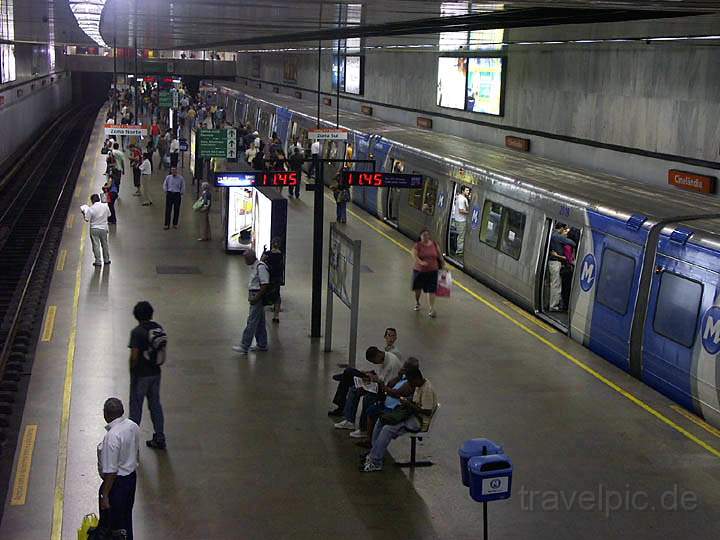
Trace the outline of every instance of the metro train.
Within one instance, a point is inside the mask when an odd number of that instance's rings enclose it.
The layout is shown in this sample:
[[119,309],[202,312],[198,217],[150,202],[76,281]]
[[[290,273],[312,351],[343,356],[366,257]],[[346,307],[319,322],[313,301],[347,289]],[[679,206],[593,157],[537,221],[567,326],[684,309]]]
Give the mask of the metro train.
[[[374,159],[378,170],[423,174],[424,182],[422,189],[352,188],[352,202],[415,240],[423,228],[431,230],[451,263],[666,396],[720,428],[720,299],[720,200],[696,193],[659,188],[604,174],[589,173],[536,156],[421,129],[381,121],[362,114],[341,110],[340,125],[348,130],[348,141],[323,143],[323,156],[343,158],[351,145],[354,159]],[[309,149],[308,130],[316,128],[316,103],[235,83],[220,83],[216,87],[202,83],[201,92],[212,95],[225,110],[227,122],[252,124],[264,139],[275,131],[286,146],[296,139]],[[563,263],[562,305],[551,308],[553,261],[550,246],[557,224],[565,224],[575,239],[574,264]],[[467,220],[459,227],[453,209],[460,189],[469,188]],[[321,127],[335,127],[335,109],[325,105],[321,112]],[[325,166],[324,177],[329,183],[338,171],[338,164]]]

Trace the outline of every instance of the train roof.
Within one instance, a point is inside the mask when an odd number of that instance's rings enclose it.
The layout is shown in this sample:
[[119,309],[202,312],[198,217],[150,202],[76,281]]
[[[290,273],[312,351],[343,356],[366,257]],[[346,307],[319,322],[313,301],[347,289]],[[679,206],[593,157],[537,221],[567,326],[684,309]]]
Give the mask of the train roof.
[[[521,183],[525,189],[555,193],[583,205],[616,214],[643,214],[655,222],[681,216],[720,214],[720,199],[690,192],[644,184],[634,180],[600,172],[583,170],[545,158],[473,141],[453,135],[434,132],[377,119],[347,110],[340,109],[340,126],[365,133],[381,135],[384,139],[420,152],[433,154],[436,158],[460,162],[464,168],[486,174],[500,182]],[[231,82],[216,82],[216,86],[287,108],[314,118],[317,116],[317,104],[287,95],[272,93]],[[720,220],[705,219],[691,222],[687,226],[712,236],[720,247]],[[334,107],[321,105],[321,119],[335,125],[336,111]]]

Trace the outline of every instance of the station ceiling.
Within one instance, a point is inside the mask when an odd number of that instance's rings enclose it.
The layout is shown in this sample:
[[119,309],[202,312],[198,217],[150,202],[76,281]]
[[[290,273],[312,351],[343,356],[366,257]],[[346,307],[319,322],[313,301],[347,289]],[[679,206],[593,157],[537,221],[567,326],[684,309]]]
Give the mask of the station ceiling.
[[[106,0],[99,31],[106,43],[111,45],[116,38],[118,47],[136,46],[140,48],[165,49],[202,49],[235,50],[254,45],[285,43],[299,43],[339,37],[337,19],[339,2],[320,0]],[[440,16],[442,2],[432,0],[358,0],[363,6],[363,21],[360,27],[345,29],[346,38],[361,32],[366,37],[437,33],[444,31],[491,28],[537,27],[565,24],[575,24],[687,16],[696,14],[720,12],[720,0],[474,0],[472,12],[459,18]],[[67,7],[70,0],[16,0],[15,5],[29,3],[40,13],[49,4],[56,4],[56,18],[69,42],[76,36],[79,43],[90,41],[79,31]],[[68,13],[72,23],[65,28]],[[459,6],[468,2],[455,2]],[[103,0],[88,0],[96,3]]]

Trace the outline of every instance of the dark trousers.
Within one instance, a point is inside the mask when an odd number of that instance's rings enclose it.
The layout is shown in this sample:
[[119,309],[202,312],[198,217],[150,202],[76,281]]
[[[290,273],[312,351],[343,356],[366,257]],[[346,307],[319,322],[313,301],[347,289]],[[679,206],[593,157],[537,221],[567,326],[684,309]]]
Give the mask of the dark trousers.
[[136,473],[134,472],[126,476],[117,476],[109,493],[110,509],[106,510],[99,509],[99,527],[108,528],[114,531],[122,529],[126,530],[126,539],[133,540],[132,521],[132,511],[134,503],[136,487]]
[[110,216],[108,220],[109,223],[116,223],[115,202],[115,198],[116,198],[113,193],[113,195],[110,199],[110,202],[108,202],[108,206],[110,211]]
[[319,169],[320,165],[319,158],[319,154],[312,154],[311,159],[312,159],[309,173],[308,175],[314,177],[312,178],[319,179]]
[[300,196],[300,192],[302,183],[301,181],[302,175],[302,170],[296,171],[296,172],[298,180],[297,184],[294,186],[290,186],[289,189],[289,197],[295,196],[297,198],[301,197]]
[[349,389],[354,386],[354,382],[353,378],[356,376],[361,376],[362,372],[354,368],[348,367],[343,372],[341,380],[338,385],[335,395],[332,402],[340,408],[344,409],[346,401],[346,397]]
[[179,154],[178,152],[174,152],[170,154],[170,166],[175,168],[178,164]]
[[140,186],[140,169],[135,167],[132,168],[133,172],[133,183],[135,187],[135,188],[139,190]]
[[178,223],[182,195],[178,192],[166,192],[165,211],[165,226],[169,228],[171,212],[172,210],[172,224],[177,227]]

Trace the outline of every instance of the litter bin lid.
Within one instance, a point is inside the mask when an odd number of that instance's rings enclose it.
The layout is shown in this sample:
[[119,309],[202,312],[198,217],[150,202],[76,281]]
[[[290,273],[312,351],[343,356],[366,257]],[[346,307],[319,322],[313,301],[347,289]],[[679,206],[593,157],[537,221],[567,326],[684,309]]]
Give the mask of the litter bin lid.
[[502,446],[486,438],[474,438],[476,439],[471,439],[464,442],[458,451],[459,455],[464,458],[469,458],[483,455],[484,448],[486,449],[485,453],[489,455],[502,453]]
[[504,472],[508,470],[512,470],[512,463],[509,457],[504,454],[494,454],[496,455],[477,456],[470,458],[468,462],[468,468],[472,474],[476,474],[492,472],[496,471],[500,472]]

